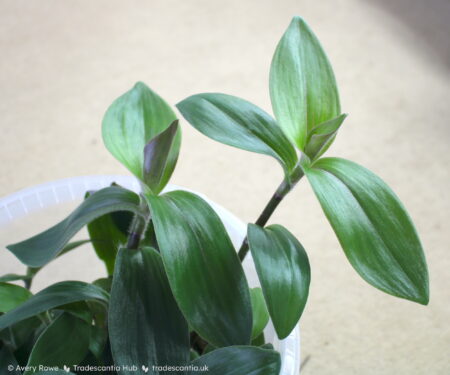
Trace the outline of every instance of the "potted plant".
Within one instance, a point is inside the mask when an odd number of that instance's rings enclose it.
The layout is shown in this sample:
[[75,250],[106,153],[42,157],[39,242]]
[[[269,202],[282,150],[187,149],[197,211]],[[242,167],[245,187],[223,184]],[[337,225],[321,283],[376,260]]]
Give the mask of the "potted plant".
[[[5,275],[0,286],[0,328],[1,348],[0,363],[14,373],[25,373],[60,371],[76,373],[95,372],[111,373],[190,374],[201,372],[220,375],[279,375],[281,367],[281,356],[265,338],[264,330],[270,318],[279,339],[287,337],[298,323],[306,304],[311,276],[307,253],[298,240],[281,224],[266,225],[277,206],[301,179],[309,181],[351,265],[369,284],[389,294],[426,305],[429,299],[428,272],[420,241],[411,220],[397,197],[378,176],[351,161],[322,156],[332,144],[346,116],[341,111],[335,78],[330,64],[315,35],[301,18],[295,16],[276,48],[270,71],[270,93],[275,119],[258,107],[235,96],[211,93],[193,95],[177,104],[178,111],[195,128],[212,139],[238,148],[271,156],[278,160],[284,170],[284,178],[254,224],[249,224],[246,237],[237,253],[219,217],[207,202],[196,194],[184,191],[162,192],[175,168],[181,143],[181,133],[176,113],[165,101],[143,83],[138,83],[129,91],[114,101],[104,116],[102,131],[105,146],[141,183],[142,191],[139,195],[116,184],[97,191],[88,191],[84,202],[64,220],[34,237],[7,247],[29,269],[25,275]],[[86,242],[69,242],[84,225],[88,228],[91,243],[97,254],[105,263],[108,275],[91,283],[67,281],[52,285],[33,295],[29,291],[34,275],[50,261]],[[262,287],[250,289],[241,263],[250,251]],[[10,282],[24,280],[25,289]]]

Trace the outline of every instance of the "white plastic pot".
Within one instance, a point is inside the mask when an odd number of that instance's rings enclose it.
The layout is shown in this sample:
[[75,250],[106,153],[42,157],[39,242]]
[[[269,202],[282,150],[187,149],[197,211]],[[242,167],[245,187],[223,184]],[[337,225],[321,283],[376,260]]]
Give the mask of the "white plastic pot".
[[[81,202],[87,190],[96,190],[108,186],[113,182],[136,192],[140,190],[138,181],[131,176],[111,175],[93,175],[62,179],[24,189],[0,199],[0,228],[6,229],[14,225],[16,221],[24,220],[29,214],[33,214],[34,220],[38,220],[39,215],[43,214],[52,207],[70,202]],[[279,375],[298,375],[300,366],[300,335],[298,325],[286,339],[280,340],[276,337],[273,327],[269,324],[265,331],[266,342],[272,342],[275,348],[281,353],[282,363],[282,369]],[[231,213],[219,205],[211,201],[202,194],[197,193],[210,204],[222,220],[235,247],[239,247],[246,234],[246,225]],[[259,285],[257,276],[251,256],[247,256],[244,266],[249,283],[251,287]],[[165,190],[169,191],[178,189],[189,190],[175,185],[169,185]]]

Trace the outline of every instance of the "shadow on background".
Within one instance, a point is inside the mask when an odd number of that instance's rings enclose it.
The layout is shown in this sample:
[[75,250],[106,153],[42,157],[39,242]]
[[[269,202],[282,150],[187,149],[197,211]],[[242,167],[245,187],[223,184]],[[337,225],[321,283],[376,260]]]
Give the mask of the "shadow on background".
[[413,38],[411,41],[417,50],[421,50],[426,54],[428,59],[440,64],[445,70],[450,71],[450,0],[369,0],[375,5],[385,10],[390,13],[405,25]]

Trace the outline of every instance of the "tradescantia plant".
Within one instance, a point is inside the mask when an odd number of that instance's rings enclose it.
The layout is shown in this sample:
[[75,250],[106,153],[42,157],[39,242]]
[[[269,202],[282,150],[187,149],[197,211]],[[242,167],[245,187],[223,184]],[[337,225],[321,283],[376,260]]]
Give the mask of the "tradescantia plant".
[[[103,139],[108,150],[140,180],[142,187],[140,196],[116,184],[88,194],[82,204],[64,220],[44,232],[7,248],[29,268],[25,275],[4,275],[0,284],[0,369],[13,364],[13,374],[29,374],[39,370],[39,366],[55,366],[73,373],[85,373],[88,365],[107,373],[194,374],[207,368],[210,375],[278,375],[281,364],[280,356],[265,339],[263,332],[270,318],[280,339],[287,338],[299,320],[306,305],[311,277],[307,253],[299,241],[281,224],[266,225],[271,215],[282,200],[304,176],[310,183],[353,268],[371,285],[389,294],[426,305],[429,299],[428,272],[420,241],[409,216],[396,196],[382,180],[358,164],[339,158],[321,156],[332,143],[346,116],[341,112],[337,87],[331,66],[315,35],[301,18],[295,17],[277,46],[270,69],[270,93],[275,119],[258,107],[235,96],[211,93],[193,95],[177,104],[178,110],[189,123],[208,137],[228,145],[274,157],[285,171],[283,180],[255,223],[248,225],[247,237],[237,253],[217,213],[201,198],[186,191],[162,192],[174,170],[180,148],[181,134],[176,113],[167,103],[143,83],[138,83],[109,107],[103,121]],[[34,275],[54,259],[89,241],[104,264],[108,275],[91,283],[64,281],[50,286],[34,294],[29,291]],[[250,250],[261,286],[250,290],[241,263]],[[86,225],[91,239],[70,243],[72,237]],[[23,279],[25,287],[11,283]]]

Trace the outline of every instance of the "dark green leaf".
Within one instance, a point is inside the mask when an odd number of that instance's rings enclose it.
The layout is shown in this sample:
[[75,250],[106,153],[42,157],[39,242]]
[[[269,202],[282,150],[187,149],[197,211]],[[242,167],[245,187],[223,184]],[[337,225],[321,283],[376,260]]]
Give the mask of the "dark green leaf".
[[214,346],[225,346],[237,344],[249,344],[252,327],[252,315],[249,291],[243,270],[232,244],[220,219],[210,206],[202,199],[194,194],[182,191],[174,191],[158,197],[147,196],[158,242],[160,246],[161,253],[172,290],[180,308],[192,328]]
[[29,299],[32,295],[30,291],[22,287],[17,285],[0,282],[0,313],[3,313],[13,309]]
[[94,249],[97,255],[105,264],[108,274],[112,275],[114,267],[116,256],[118,249],[126,243],[127,239],[127,235],[122,232],[116,225],[112,217],[113,213],[109,213],[98,218],[88,224],[87,227]]
[[291,23],[277,46],[271,65],[270,78],[270,92],[273,108],[277,121],[290,139],[300,150],[304,150],[308,134],[314,127],[339,115],[340,111],[339,97],[335,79],[331,66],[318,40],[304,20],[299,17],[294,17]]
[[111,289],[112,280],[112,276],[110,276],[106,278],[100,278],[92,282],[94,283],[91,283],[103,289],[109,293]]
[[[17,371],[18,363],[14,355],[7,346],[3,345],[0,349],[0,374],[3,375],[21,375],[21,373],[18,369]],[[12,366],[12,369],[9,368],[9,366]]]
[[199,358],[200,355],[194,350],[192,349],[190,349],[190,360],[195,360],[193,359]]
[[117,187],[109,187],[98,191],[85,200],[77,209],[65,219],[56,225],[41,233],[24,241],[12,245],[6,246],[10,251],[26,265],[34,267],[41,267],[53,259],[62,251],[69,240],[84,226],[93,220],[105,214],[115,211],[131,211],[135,213],[139,213],[139,196],[128,190]]
[[378,177],[368,170],[350,161],[337,158],[326,158],[318,160],[312,167],[305,167],[305,172],[326,215],[332,226],[349,261],[362,278],[375,287],[389,294],[424,304],[429,302],[429,287],[427,267],[421,244],[413,224],[402,204],[388,186]]
[[107,335],[108,333],[106,327],[92,326],[90,332],[89,349],[96,359],[101,359],[106,345],[107,339]]
[[305,148],[305,152],[311,160],[315,160],[325,153],[333,141],[341,125],[345,119],[347,115],[343,114],[333,119],[315,126],[308,135],[308,140]]
[[180,136],[177,137],[180,133],[178,125],[178,120],[175,120],[167,129],[150,140],[144,148],[143,181],[153,194],[159,194],[165,186],[170,178],[177,161],[180,144]]
[[[171,292],[160,255],[152,247],[139,250],[120,249],[118,254],[113,279],[109,312],[109,333],[114,362],[117,366],[146,364],[149,368],[149,374],[160,374],[153,370],[151,366],[178,365],[183,365],[189,362],[189,333],[187,324],[177,305]],[[121,370],[119,374],[128,374],[128,371]]]
[[3,343],[8,345],[15,350],[25,345],[29,341],[30,337],[39,331],[40,327],[43,323],[40,319],[36,317],[32,317],[21,321],[1,331],[0,332],[0,339]]
[[301,316],[307,300],[310,282],[310,267],[307,255],[304,249],[297,239],[286,229],[279,225],[271,225],[264,228],[249,223],[248,232],[249,244],[267,306],[279,339],[287,337],[294,328]]
[[[88,352],[90,333],[90,327],[85,321],[81,320],[70,314],[63,313],[49,325],[47,329],[41,334],[36,342],[32,351],[27,366],[49,366],[63,368],[64,365],[69,367],[80,363]],[[33,373],[33,371],[27,371],[24,375]]]
[[[106,147],[116,159],[126,166],[134,175],[143,181],[144,147],[149,141],[157,135],[167,129],[176,118],[175,114],[166,102],[142,82],[138,82],[132,89],[114,101],[105,114],[102,125],[102,133],[104,142]],[[176,162],[174,155],[178,155],[180,141],[177,140],[178,148],[174,147],[171,152],[173,155],[169,158],[172,162]],[[182,134],[178,132],[178,140]],[[174,165],[167,168],[173,170]]]
[[[88,305],[86,301],[77,301],[79,302],[74,302],[67,304],[59,306],[52,311],[55,314],[62,312],[66,312],[71,314],[82,320],[83,320],[89,324],[91,324],[93,319],[93,314]],[[104,306],[103,307],[104,310]]]
[[[275,351],[256,347],[236,346],[231,347],[221,348],[213,351],[194,360],[191,364],[200,368],[207,365],[208,371],[205,372],[210,375],[279,375],[281,364],[280,354]],[[199,371],[192,371],[189,375],[198,375]]]
[[253,320],[252,339],[254,339],[262,333],[267,324],[269,320],[269,315],[263,294],[261,288],[255,287],[250,290],[252,308],[253,316]]
[[82,282],[76,281],[66,281],[51,285],[33,296],[19,306],[0,317],[0,330],[18,322],[46,311],[53,308],[73,302],[87,300],[98,300],[107,304],[109,297],[108,293],[96,286]]
[[265,342],[265,336],[263,332],[261,332],[258,336],[253,339],[252,338],[251,345],[254,346],[262,346]]
[[256,106],[242,99],[230,95],[209,93],[205,93],[192,96],[177,104],[177,107],[189,123],[205,135],[219,142],[249,151],[265,154],[276,158],[283,166],[287,174],[292,171],[297,161],[295,149],[283,133],[271,116]]

